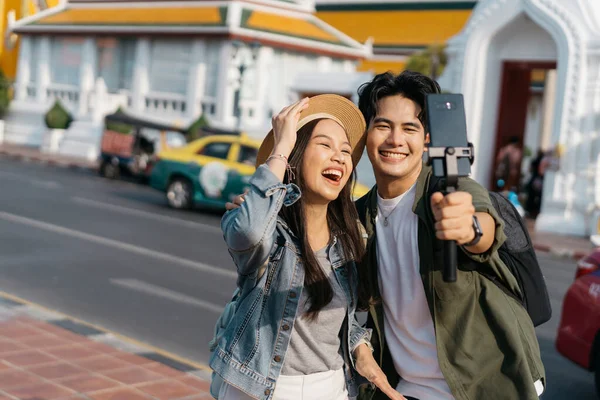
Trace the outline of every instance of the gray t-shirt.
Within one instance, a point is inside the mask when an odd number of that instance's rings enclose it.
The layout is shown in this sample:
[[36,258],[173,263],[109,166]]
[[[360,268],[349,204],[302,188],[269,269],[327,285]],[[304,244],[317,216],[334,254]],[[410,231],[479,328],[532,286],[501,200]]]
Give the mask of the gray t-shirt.
[[341,369],[344,363],[341,353],[340,330],[347,313],[348,304],[342,287],[338,284],[328,256],[329,245],[323,249],[314,253],[319,264],[328,278],[334,292],[333,300],[320,311],[316,320],[310,321],[305,318],[305,313],[309,308],[307,292],[303,291],[300,299],[299,312],[294,324],[288,349],[286,353],[282,371],[282,375],[305,375]]

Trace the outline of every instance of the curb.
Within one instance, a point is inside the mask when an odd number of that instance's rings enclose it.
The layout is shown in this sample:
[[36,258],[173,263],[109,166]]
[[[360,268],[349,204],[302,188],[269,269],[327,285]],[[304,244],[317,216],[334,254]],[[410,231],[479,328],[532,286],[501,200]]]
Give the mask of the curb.
[[165,351],[97,326],[59,312],[50,310],[44,307],[4,292],[0,292],[0,308],[12,310],[25,314],[32,319],[44,322],[66,330],[70,332],[87,338],[95,342],[110,346],[122,352],[136,355],[161,364],[176,370],[210,382],[212,371],[209,367],[169,353]]
[[555,248],[548,245],[542,244],[538,244],[534,243],[534,248],[536,251],[549,253],[556,256],[570,259],[575,260],[579,260],[584,257],[589,253],[583,251],[567,249],[568,248]]
[[0,155],[8,157],[12,159],[21,161],[26,162],[34,162],[47,165],[65,168],[76,169],[83,169],[87,170],[92,169],[96,169],[97,165],[92,162],[87,163],[83,162],[68,161],[56,159],[55,158],[45,157],[40,154],[26,155],[21,153],[8,151],[4,149],[0,148]]

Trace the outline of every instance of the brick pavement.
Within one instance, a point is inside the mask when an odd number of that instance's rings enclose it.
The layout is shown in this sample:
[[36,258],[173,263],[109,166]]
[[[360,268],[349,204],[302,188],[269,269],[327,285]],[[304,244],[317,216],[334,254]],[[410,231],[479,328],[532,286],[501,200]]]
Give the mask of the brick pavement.
[[4,297],[0,297],[0,400],[48,400],[55,399],[68,400],[77,399],[100,400],[177,400],[208,400],[212,398],[208,392],[208,372],[197,367],[171,358],[139,345],[128,342],[111,334],[51,312]]

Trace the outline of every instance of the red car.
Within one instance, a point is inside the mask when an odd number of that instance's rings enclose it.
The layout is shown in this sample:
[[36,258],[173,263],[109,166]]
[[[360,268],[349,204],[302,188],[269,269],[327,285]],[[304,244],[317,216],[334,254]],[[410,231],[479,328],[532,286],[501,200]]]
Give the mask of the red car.
[[596,390],[600,398],[600,247],[580,260],[577,265],[575,280],[569,289],[564,300],[562,314],[556,344],[558,351],[570,360],[595,373]]

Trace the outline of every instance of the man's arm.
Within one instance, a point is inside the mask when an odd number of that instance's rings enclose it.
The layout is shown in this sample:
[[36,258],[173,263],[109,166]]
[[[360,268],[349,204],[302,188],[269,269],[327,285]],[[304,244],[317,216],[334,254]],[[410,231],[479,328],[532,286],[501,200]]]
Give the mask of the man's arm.
[[503,222],[499,217],[491,203],[487,190],[471,179],[459,179],[458,191],[445,196],[440,193],[435,193],[431,198],[431,206],[436,222],[435,226],[437,238],[443,240],[454,240],[461,246],[470,243],[475,237],[475,231],[473,227],[473,216],[477,216],[483,235],[479,242],[473,246],[463,248],[469,256],[479,262],[485,262],[491,253],[498,249],[506,239],[503,230]]

